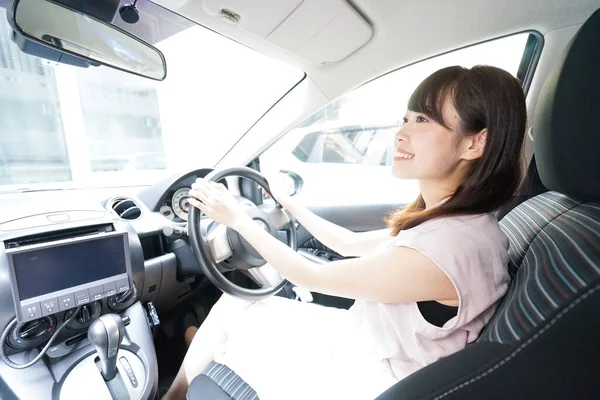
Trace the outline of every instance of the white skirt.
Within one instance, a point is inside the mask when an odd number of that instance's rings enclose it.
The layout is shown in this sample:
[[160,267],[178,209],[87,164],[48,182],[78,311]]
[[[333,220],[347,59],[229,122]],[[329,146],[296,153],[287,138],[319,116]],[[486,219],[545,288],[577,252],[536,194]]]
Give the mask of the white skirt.
[[346,310],[295,301],[279,297],[274,297],[258,302],[248,302],[224,295],[210,313],[216,312],[228,336],[227,342],[216,350],[214,360],[229,367],[254,389],[261,400],[302,399],[373,399],[397,382],[384,362],[376,355],[373,340],[366,330],[361,318]]

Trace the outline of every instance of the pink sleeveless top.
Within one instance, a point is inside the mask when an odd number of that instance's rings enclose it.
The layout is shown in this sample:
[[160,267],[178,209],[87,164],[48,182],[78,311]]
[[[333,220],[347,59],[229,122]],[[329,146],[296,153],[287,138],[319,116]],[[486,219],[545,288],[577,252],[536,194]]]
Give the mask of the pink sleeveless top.
[[439,359],[465,348],[467,344],[475,340],[492,315],[499,301],[507,290],[509,279],[507,268],[508,260],[508,241],[495,218],[490,213],[481,215],[448,217],[428,221],[414,228],[402,231],[393,239],[384,243],[381,247],[402,246],[417,250],[437,264],[446,274],[455,286],[459,299],[459,305],[457,315],[445,323],[443,327],[434,326],[424,319],[416,303],[386,304],[373,302],[357,301],[351,309],[353,313],[360,315],[375,341],[375,351],[397,379],[401,379],[421,368]]

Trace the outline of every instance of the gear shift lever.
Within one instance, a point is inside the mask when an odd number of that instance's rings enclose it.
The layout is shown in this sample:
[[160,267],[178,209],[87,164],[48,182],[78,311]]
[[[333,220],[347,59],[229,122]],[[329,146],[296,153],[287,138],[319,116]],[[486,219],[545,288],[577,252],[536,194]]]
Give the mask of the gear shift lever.
[[100,359],[101,373],[105,381],[110,381],[116,376],[117,370],[117,354],[125,332],[125,324],[122,318],[115,314],[105,314],[92,322],[88,329],[88,338],[95,348]]

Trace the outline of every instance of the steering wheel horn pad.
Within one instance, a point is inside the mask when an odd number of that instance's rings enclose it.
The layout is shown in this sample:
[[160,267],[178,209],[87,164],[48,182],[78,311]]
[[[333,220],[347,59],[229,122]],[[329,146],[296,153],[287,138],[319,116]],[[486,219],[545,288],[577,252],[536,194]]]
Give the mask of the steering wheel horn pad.
[[[249,269],[255,267],[259,267],[267,263],[262,257],[250,244],[244,237],[231,228],[227,228],[227,237],[234,253],[229,260],[228,266],[238,269]],[[261,209],[255,207],[250,209],[246,212],[253,220],[273,237],[277,237],[277,230],[273,218]]]

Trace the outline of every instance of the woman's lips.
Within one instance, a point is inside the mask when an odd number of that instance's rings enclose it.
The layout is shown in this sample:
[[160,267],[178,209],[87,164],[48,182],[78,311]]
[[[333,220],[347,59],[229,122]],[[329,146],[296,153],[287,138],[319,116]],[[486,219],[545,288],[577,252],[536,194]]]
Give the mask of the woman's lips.
[[414,154],[409,153],[399,149],[397,149],[395,154],[394,155],[394,161],[398,161],[409,160],[414,158]]

